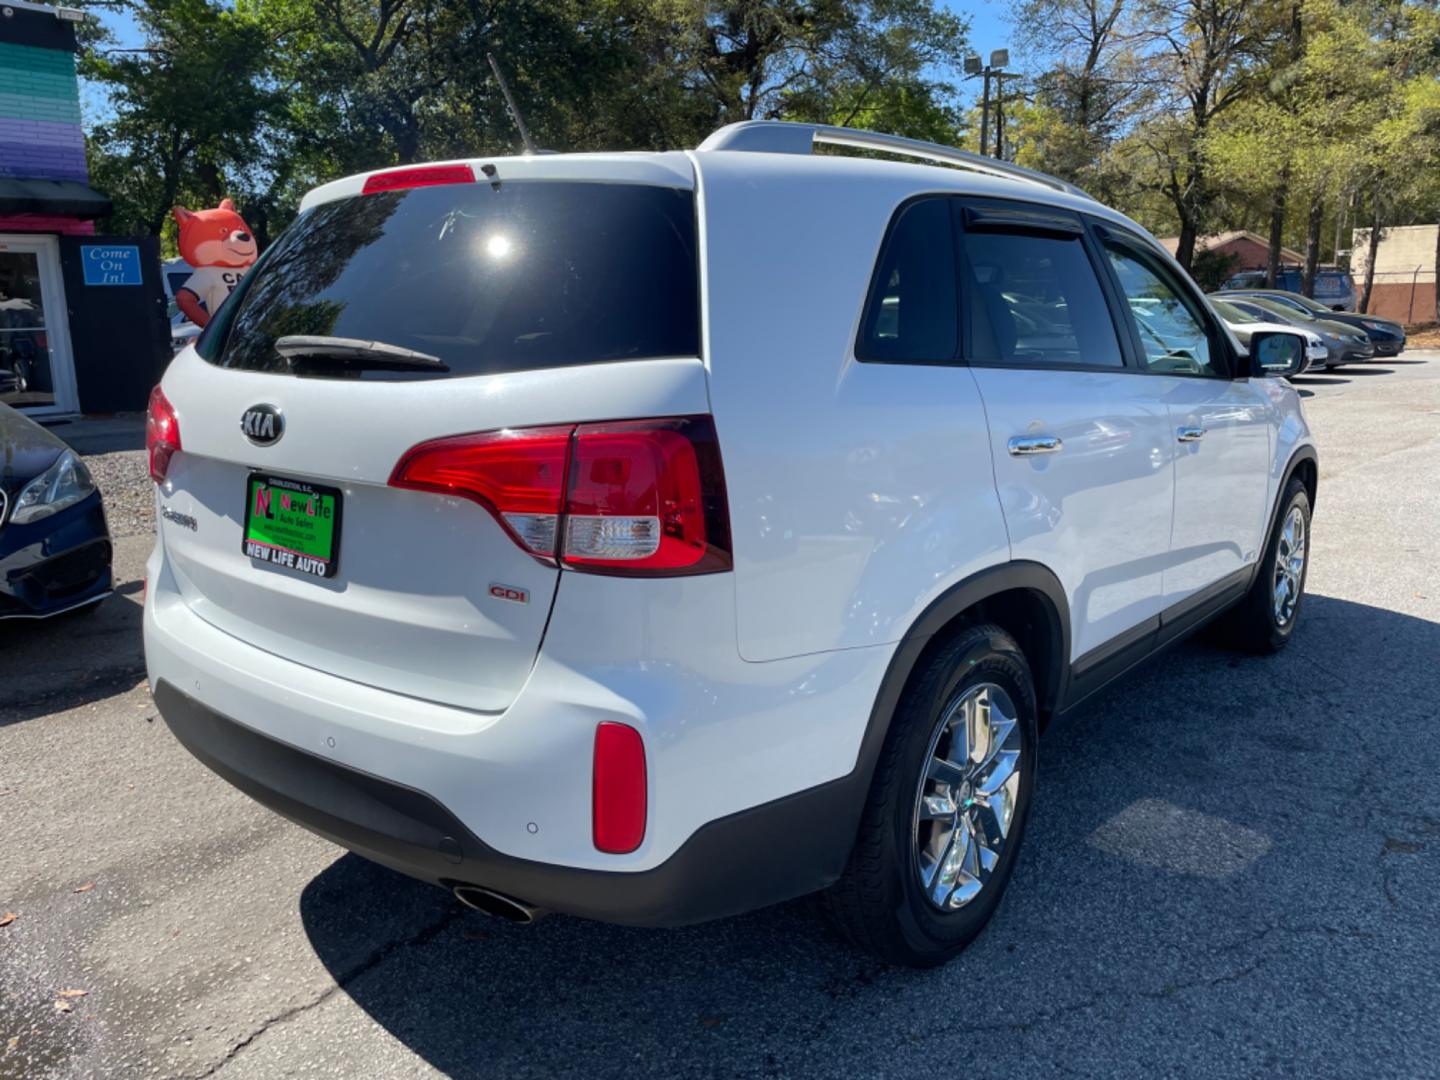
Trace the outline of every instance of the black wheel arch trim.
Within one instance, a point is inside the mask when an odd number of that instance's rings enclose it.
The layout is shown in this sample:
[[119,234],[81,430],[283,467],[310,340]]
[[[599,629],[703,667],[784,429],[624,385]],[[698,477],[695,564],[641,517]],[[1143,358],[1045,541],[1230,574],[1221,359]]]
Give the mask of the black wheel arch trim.
[[[1318,491],[1319,471],[1319,456],[1313,445],[1307,444],[1297,447],[1288,460],[1280,483],[1277,487],[1273,506],[1271,507],[1270,522],[1265,534],[1266,551],[1273,539],[1279,524],[1284,504],[1284,495],[1302,463],[1308,463],[1315,468],[1315,484],[1313,488],[1307,487],[1307,496],[1310,500],[1312,515]],[[1264,561],[1264,551],[1251,566],[1252,581]]]
[[1064,699],[1068,678],[1071,635],[1068,600],[1060,581],[1050,569],[1034,561],[1015,561],[984,569],[960,581],[934,600],[916,619],[897,645],[874,701],[853,774],[862,778],[862,793],[868,790],[871,776],[899,700],[931,641],[967,612],[999,594],[1021,590],[1044,596],[1052,671],[1041,671],[1035,657],[1028,657],[1037,682],[1037,701],[1044,716]]

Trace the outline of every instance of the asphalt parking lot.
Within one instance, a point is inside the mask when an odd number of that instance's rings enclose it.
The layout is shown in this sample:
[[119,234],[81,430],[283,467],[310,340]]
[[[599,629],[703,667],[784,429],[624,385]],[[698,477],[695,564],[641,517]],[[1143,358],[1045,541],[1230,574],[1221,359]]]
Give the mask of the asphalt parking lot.
[[96,446],[97,472],[128,508],[116,521],[119,593],[92,618],[0,625],[0,874],[0,958],[0,1077],[567,1076],[1383,1076],[1440,1076],[1440,506],[1440,351],[1299,379],[1323,461],[1307,602],[1293,647],[1275,659],[1240,658],[1207,641],[1185,644],[1046,735],[1034,815],[1015,879],[994,923],[961,959],[934,973],[888,968],[838,943],[804,900],[717,924],[667,932],[622,929],[556,916],[519,929],[461,908],[447,894],[368,864],[260,809],[188,757],[157,717],[144,683],[139,640],[140,574],[149,543],[139,451]]

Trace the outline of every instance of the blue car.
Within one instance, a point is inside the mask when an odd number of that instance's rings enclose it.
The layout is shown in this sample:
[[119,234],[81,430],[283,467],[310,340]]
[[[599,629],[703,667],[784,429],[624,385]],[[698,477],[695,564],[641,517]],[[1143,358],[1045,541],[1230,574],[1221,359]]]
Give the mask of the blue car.
[[[1334,269],[1319,269],[1316,274],[1313,289],[1315,301],[1326,309],[1337,312],[1355,312],[1359,296],[1349,272]],[[1252,291],[1266,288],[1266,270],[1251,270],[1238,273],[1225,282],[1223,289],[1231,291]],[[1274,288],[1296,294],[1302,293],[1303,271],[1296,267],[1282,267],[1278,273]]]
[[10,407],[0,404],[0,618],[40,618],[72,611],[91,611],[110,594],[112,586],[112,549],[100,493],[80,456],[58,437]]

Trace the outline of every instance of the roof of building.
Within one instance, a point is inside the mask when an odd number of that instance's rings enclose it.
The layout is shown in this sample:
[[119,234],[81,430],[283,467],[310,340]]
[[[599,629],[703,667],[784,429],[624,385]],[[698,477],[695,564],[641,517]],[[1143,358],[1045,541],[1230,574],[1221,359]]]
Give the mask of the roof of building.
[[[1241,239],[1247,239],[1263,247],[1268,248],[1268,239],[1248,230],[1234,230],[1197,238],[1196,250],[1210,250]],[[1304,258],[1303,254],[1282,246],[1281,251],[1281,263],[1303,263]],[[1163,237],[1158,240],[1172,255],[1178,250],[1179,237]]]
[[106,216],[112,212],[111,200],[80,181],[37,178],[0,177],[0,214],[35,214],[65,216],[88,220]]

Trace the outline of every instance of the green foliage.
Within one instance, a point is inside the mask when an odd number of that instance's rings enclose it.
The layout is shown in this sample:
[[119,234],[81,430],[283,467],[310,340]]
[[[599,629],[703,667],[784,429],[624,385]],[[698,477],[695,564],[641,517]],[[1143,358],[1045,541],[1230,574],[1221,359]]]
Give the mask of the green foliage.
[[1434,142],[1426,142],[1426,107],[1440,70],[1439,15],[1434,0],[1286,0],[1266,6],[1246,0],[1023,0],[1015,19],[1036,71],[1029,82],[1034,107],[1014,142],[1023,163],[1064,176],[1122,207],[1156,232],[1181,235],[1179,259],[1189,262],[1189,245],[1205,233],[1240,227],[1267,232],[1274,223],[1295,247],[1319,248],[1331,225],[1341,226],[1359,202],[1383,201],[1382,216],[1399,217],[1440,206]]
[[521,150],[518,135],[484,57],[496,53],[539,146],[564,151],[674,148],[693,145],[722,123],[748,118],[793,118],[862,125],[943,141],[958,139],[963,120],[952,78],[965,51],[965,22],[926,0],[233,0],[135,0],[148,51],[108,55],[99,41],[87,50],[83,73],[109,91],[113,112],[93,132],[90,147],[94,179],[116,202],[115,228],[160,231],[172,202],[232,195],[264,245],[287,222],[302,191],[328,179],[389,164]]
[[1238,268],[1239,258],[1236,254],[1207,249],[1198,251],[1194,256],[1190,270],[1191,275],[1203,290],[1210,291],[1222,287],[1235,273]]
[[[118,52],[90,27],[84,28],[81,72],[109,94],[109,106],[89,138],[92,175],[117,204],[110,228],[158,233],[168,227],[170,205],[234,197],[264,245],[285,226],[304,190],[340,175],[407,161],[519,151],[519,138],[485,61],[487,51],[498,56],[539,145],[560,151],[676,148],[693,145],[722,123],[751,118],[803,119],[871,128],[975,148],[979,124],[973,84],[959,84],[967,24],[936,0],[121,0],[132,6],[145,39],[143,51]],[[1180,233],[1180,259],[1199,275],[1215,269],[1191,249],[1205,233],[1237,227],[1270,232],[1317,257],[1332,225],[1440,216],[1440,10],[1429,0],[1020,0],[1012,20],[1031,75],[1005,84],[1006,155],[1079,184],[1159,233]]]
[[106,51],[107,42],[94,42],[81,56],[79,73],[108,87],[114,112],[91,130],[88,145],[92,178],[114,201],[118,210],[107,226],[123,231],[159,232],[177,201],[214,205],[225,192],[224,172],[229,169],[250,167],[261,155],[253,135],[277,105],[276,96],[262,78],[267,59],[267,41],[262,28],[244,12],[200,0],[152,0],[135,15],[146,36],[147,48],[140,52]]

